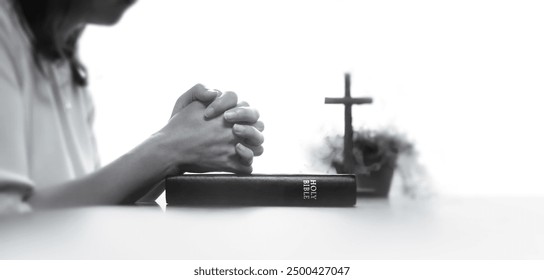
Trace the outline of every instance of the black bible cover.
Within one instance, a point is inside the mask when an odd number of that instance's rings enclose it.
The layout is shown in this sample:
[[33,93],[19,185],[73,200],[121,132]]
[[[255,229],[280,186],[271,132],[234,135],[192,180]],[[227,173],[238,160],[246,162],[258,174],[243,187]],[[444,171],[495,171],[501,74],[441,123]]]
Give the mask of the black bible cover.
[[235,205],[258,206],[353,206],[356,202],[356,180],[354,175],[267,175],[263,174],[249,175],[219,174],[191,174],[167,178],[165,183],[166,193],[166,200],[169,205]]

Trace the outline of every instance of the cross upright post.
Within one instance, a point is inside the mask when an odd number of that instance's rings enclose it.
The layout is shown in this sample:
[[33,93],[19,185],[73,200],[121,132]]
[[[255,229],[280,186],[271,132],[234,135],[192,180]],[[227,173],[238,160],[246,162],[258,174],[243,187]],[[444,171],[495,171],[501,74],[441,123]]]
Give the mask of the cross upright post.
[[349,173],[354,173],[353,141],[352,113],[352,105],[357,104],[369,104],[373,102],[372,98],[365,97],[361,98],[351,98],[351,78],[350,73],[345,73],[344,77],[345,79],[345,96],[342,98],[331,98],[329,97],[325,98],[325,104],[345,104],[345,112],[344,135],[344,172]]

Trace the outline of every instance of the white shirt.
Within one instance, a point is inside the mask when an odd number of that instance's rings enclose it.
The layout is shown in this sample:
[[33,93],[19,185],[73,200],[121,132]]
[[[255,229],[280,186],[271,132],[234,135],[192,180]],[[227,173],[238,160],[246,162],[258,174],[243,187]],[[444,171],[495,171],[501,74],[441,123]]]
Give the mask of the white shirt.
[[68,63],[55,63],[43,61],[43,72],[37,67],[29,39],[14,11],[10,0],[0,0],[0,214],[4,206],[13,204],[14,197],[20,200],[29,194],[32,189],[44,188],[83,176],[95,170],[99,165],[92,125],[94,107],[90,96],[86,89],[73,84]]

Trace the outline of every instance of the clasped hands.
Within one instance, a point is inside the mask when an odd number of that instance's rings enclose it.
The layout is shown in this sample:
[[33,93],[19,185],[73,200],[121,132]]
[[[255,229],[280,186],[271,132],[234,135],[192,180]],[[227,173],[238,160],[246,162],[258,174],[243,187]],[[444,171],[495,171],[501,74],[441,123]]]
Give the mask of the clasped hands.
[[253,157],[261,155],[263,151],[262,144],[264,140],[262,133],[264,126],[259,119],[259,113],[245,102],[238,103],[237,95],[233,92],[222,93],[216,90],[210,90],[201,85],[197,84],[178,98],[168,124],[159,133],[167,139],[166,143],[177,168],[177,172],[200,172],[223,171],[236,173],[249,174],[253,171],[252,167]]

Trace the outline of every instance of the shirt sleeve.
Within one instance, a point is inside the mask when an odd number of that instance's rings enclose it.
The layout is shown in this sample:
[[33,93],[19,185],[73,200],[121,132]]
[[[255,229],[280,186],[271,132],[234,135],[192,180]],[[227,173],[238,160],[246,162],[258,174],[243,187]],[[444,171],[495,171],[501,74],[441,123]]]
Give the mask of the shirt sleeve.
[[20,78],[21,77],[17,71],[17,51],[10,44],[10,28],[6,24],[5,18],[0,18],[0,198],[0,214],[7,205],[11,205],[18,201],[23,202],[31,193],[33,188],[33,184],[29,178],[28,165],[27,142],[25,129],[25,106],[23,93],[21,89]]

